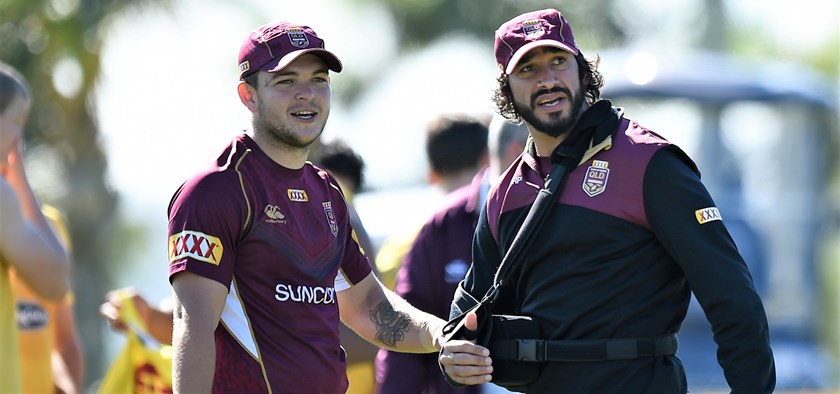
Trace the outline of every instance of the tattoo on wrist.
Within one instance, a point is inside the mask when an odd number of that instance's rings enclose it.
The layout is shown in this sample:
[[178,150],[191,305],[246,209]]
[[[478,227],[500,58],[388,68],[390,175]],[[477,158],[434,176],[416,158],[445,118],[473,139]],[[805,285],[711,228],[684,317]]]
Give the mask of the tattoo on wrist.
[[395,311],[390,301],[382,301],[375,309],[370,312],[371,321],[376,325],[376,340],[388,346],[395,347],[397,342],[402,342],[405,338],[405,333],[409,331],[410,320],[406,314]]

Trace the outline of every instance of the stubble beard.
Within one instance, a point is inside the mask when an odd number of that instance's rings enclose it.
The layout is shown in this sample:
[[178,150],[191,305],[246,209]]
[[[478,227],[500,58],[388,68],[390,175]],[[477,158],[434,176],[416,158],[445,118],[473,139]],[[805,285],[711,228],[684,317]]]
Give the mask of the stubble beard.
[[[584,93],[582,87],[573,96],[567,88],[558,87],[550,90],[542,90],[535,93],[532,97],[528,106],[514,99],[513,106],[518,115],[536,130],[540,132],[555,138],[571,131],[580,116],[583,107]],[[559,93],[557,92],[566,94],[567,99],[571,99],[571,105],[569,114],[564,117],[562,112],[557,112],[548,114],[549,118],[546,122],[540,119],[536,116],[536,101],[538,96],[551,93]]]
[[322,123],[318,132],[315,136],[310,139],[303,139],[294,134],[286,123],[267,113],[267,111],[264,106],[260,106],[258,110],[258,117],[255,123],[255,129],[260,130],[270,140],[277,145],[281,145],[296,149],[302,149],[307,148],[318,139],[325,127],[326,122]]

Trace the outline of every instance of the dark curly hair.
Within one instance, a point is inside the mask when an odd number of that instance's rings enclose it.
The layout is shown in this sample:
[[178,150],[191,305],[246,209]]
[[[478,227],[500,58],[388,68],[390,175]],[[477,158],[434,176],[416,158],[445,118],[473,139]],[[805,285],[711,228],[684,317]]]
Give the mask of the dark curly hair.
[[[574,56],[578,65],[580,80],[584,86],[585,95],[587,102],[591,104],[600,99],[601,95],[600,91],[604,84],[603,76],[597,69],[600,59],[597,55],[594,59],[590,60],[586,59],[581,52]],[[497,107],[498,113],[505,118],[515,123],[521,122],[522,118],[516,111],[513,105],[513,98],[509,83],[508,75],[502,72],[497,79],[498,85],[493,94],[493,100]]]

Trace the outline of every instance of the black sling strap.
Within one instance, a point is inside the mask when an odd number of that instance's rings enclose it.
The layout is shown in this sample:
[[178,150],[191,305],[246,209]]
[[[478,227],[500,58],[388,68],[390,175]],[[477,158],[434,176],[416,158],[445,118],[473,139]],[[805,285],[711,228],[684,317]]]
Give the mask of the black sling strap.
[[508,283],[516,262],[520,260],[525,249],[529,246],[538,230],[545,221],[551,208],[555,203],[555,195],[563,183],[567,174],[578,165],[590,143],[593,134],[592,130],[580,130],[553,150],[551,160],[553,164],[534,202],[498,268],[494,277],[493,284],[478,303],[471,308],[448,321],[442,330],[446,341],[451,340],[459,331],[466,339],[475,339],[475,334],[463,329],[465,322],[465,317],[468,313],[482,311],[479,315],[479,326],[488,319],[491,313],[491,306],[499,296],[500,289]]
[[590,362],[633,359],[643,357],[649,357],[670,356],[676,354],[678,344],[676,334],[668,334],[657,337],[643,338],[580,340],[542,340],[526,339],[504,340],[496,341],[492,344],[493,352],[493,358],[501,360],[567,362]]

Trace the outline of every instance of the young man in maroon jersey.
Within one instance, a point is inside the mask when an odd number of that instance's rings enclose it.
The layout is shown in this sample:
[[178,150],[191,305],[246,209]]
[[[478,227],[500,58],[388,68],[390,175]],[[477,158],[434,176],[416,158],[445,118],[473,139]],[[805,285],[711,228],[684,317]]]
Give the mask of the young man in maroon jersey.
[[240,50],[238,97],[252,114],[253,131],[237,135],[207,168],[186,181],[174,194],[169,207],[169,274],[176,298],[173,338],[173,383],[175,392],[308,392],[337,393],[346,391],[345,354],[339,343],[338,326],[344,322],[368,341],[389,349],[410,352],[435,352],[439,347],[439,330],[444,321],[413,307],[380,285],[359,245],[338,183],[326,172],[307,162],[309,147],[322,133],[331,106],[330,71],[341,72],[342,64],[310,27],[284,22],[260,26],[248,36]]

